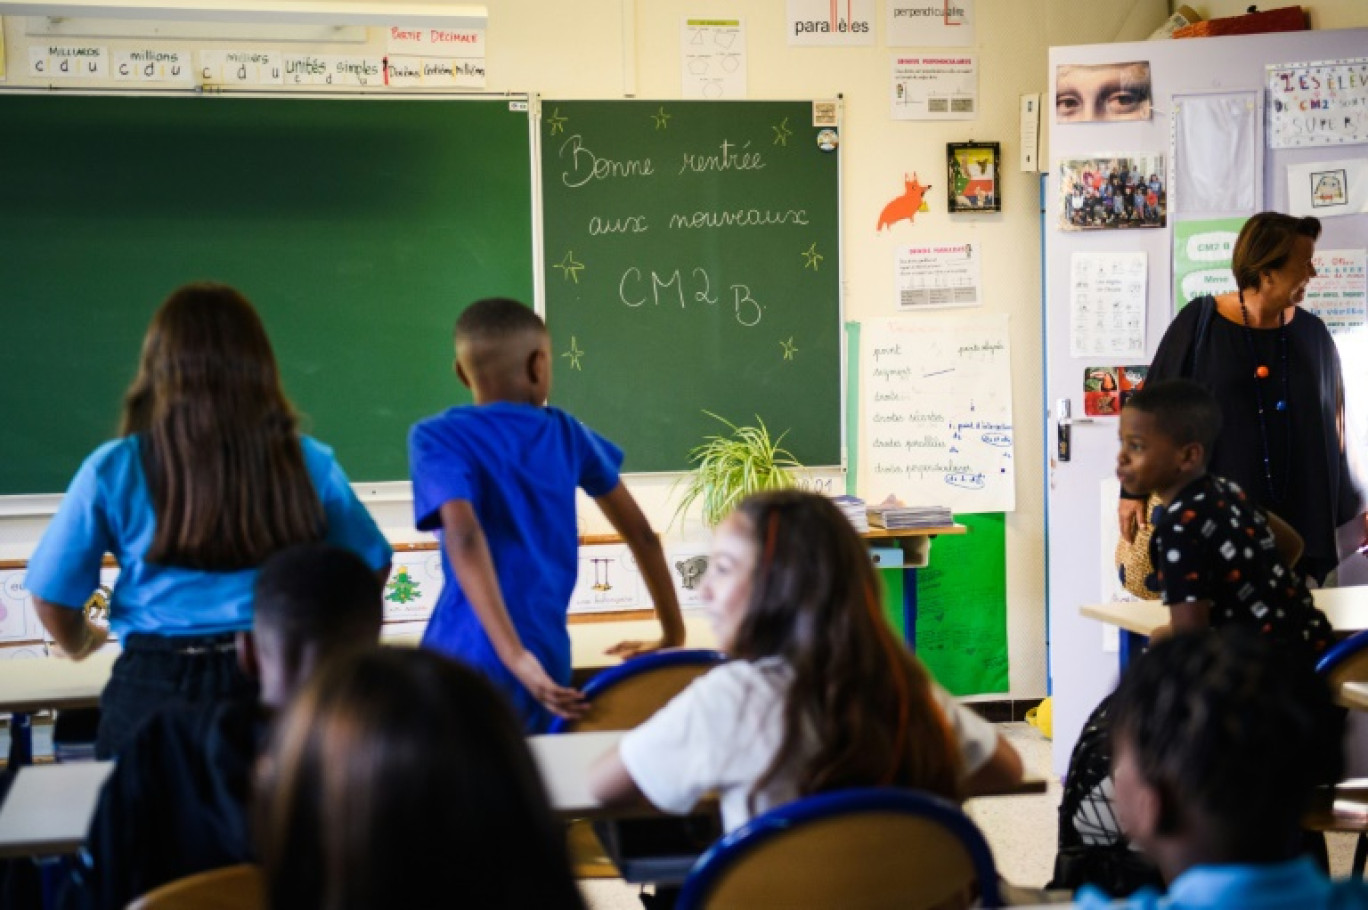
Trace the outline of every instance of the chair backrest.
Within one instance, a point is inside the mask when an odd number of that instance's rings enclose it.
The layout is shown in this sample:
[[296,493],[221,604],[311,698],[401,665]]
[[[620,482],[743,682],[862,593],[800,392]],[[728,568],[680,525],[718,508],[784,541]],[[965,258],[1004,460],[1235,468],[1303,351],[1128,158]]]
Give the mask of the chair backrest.
[[260,867],[253,864],[239,864],[192,875],[170,882],[144,895],[128,905],[127,910],[261,910],[265,909],[264,882]]
[[1332,692],[1337,693],[1345,682],[1355,682],[1368,681],[1368,631],[1360,631],[1337,643],[1325,652],[1316,665],[1316,670],[1327,680]]
[[772,907],[812,910],[831,908],[866,910],[967,907],[976,899],[985,907],[1000,906],[997,876],[990,850],[980,831],[954,803],[925,793],[887,788],[861,788],[814,795],[768,811],[722,839],[700,858],[685,881],[677,907],[682,910]]
[[550,733],[628,730],[641,724],[697,678],[726,660],[721,652],[705,649],[678,649],[651,653],[630,659],[595,676],[585,685],[583,692],[590,705],[589,714],[577,720],[555,719],[548,729]]

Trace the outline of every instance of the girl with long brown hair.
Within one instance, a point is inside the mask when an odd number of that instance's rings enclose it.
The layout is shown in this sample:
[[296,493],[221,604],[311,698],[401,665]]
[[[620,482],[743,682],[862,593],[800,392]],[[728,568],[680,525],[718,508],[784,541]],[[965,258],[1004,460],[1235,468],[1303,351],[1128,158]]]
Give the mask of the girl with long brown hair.
[[147,715],[169,701],[201,701],[242,693],[250,684],[235,664],[232,633],[251,627],[251,588],[259,565],[273,552],[295,543],[326,540],[357,552],[381,576],[387,574],[392,550],[352,490],[329,448],[299,433],[297,416],[282,390],[276,361],[263,325],[250,303],[230,286],[190,284],[173,292],[156,313],[145,336],[138,372],[125,398],[120,437],[99,447],[80,467],[29,563],[26,582],[44,626],[72,659],[82,659],[103,645],[105,632],[86,618],[81,607],[98,585],[103,555],[112,553],[121,570],[110,600],[110,626],[124,645],[102,697],[97,754],[108,758]]
[[1021,759],[986,721],[954,702],[896,637],[881,613],[877,582],[868,553],[847,519],[826,497],[791,490],[753,495],[716,529],[701,593],[722,650],[735,659],[696,681],[597,763],[590,788],[608,804],[644,798],[663,811],[686,812],[707,792],[719,793],[724,827],[733,830],[759,812],[801,796],[853,786],[909,786],[953,799],[1020,780]]
[[377,648],[345,655],[324,665],[280,718],[257,776],[255,826],[269,904],[275,910],[368,910],[379,907],[469,907],[484,910],[582,910],[583,904],[569,867],[562,824],[555,819],[523,732],[504,695],[470,667],[428,650]]

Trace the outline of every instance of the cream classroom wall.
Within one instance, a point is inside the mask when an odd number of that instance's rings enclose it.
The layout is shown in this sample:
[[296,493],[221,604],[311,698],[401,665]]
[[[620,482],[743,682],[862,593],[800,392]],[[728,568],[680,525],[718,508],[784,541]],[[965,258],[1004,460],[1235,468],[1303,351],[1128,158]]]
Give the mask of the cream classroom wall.
[[[1017,465],[1017,508],[1007,519],[1006,546],[1011,697],[1041,696],[1046,690],[1043,475],[1044,458],[1038,193],[1036,176],[1018,170],[1018,98],[1025,92],[1047,93],[1046,54],[1050,45],[1143,39],[1168,13],[1162,0],[1099,3],[1074,0],[977,0],[980,112],[978,120],[959,123],[896,122],[889,119],[890,50],[882,42],[883,18],[877,18],[875,45],[861,48],[790,48],[786,41],[784,0],[745,3],[612,0],[489,0],[488,90],[531,91],[550,97],[613,98],[634,80],[637,97],[666,99],[680,96],[679,33],[683,17],[745,16],[750,98],[816,98],[843,94],[845,315],[855,321],[895,315],[892,257],[896,245],[928,241],[974,241],[984,252],[985,310],[1010,314]],[[1004,210],[1001,214],[951,217],[945,213],[945,143],[968,140],[1001,142]],[[901,192],[903,173],[914,171],[932,187],[930,212],[879,236],[873,228],[883,204]],[[0,520],[0,557],[27,557],[47,520],[21,516]],[[639,477],[628,481],[658,529],[670,525],[673,509],[669,478]],[[369,501],[380,523],[393,540],[414,540],[408,499],[402,495]],[[5,21],[10,86],[27,83],[19,67],[27,58],[22,19]],[[695,521],[669,527],[669,541],[701,541],[707,536]],[[589,534],[608,530],[591,504],[581,503],[582,530]],[[971,310],[919,316],[929,322],[960,317]],[[146,46],[148,41],[108,42],[109,47]],[[292,46],[309,52],[338,52],[333,47]],[[380,48],[381,33],[371,30],[370,48]],[[199,48],[213,43],[175,42]]]

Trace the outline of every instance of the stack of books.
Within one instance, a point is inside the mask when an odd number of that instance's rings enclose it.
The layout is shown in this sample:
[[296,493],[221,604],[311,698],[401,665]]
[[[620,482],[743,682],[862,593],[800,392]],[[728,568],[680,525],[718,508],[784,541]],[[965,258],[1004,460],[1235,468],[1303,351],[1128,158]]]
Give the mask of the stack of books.
[[850,495],[840,495],[832,498],[832,502],[845,514],[857,532],[864,533],[869,530],[869,525],[866,508],[866,502],[861,498]]
[[950,508],[942,506],[909,506],[881,504],[868,508],[868,520],[870,525],[888,530],[949,526],[954,522]]

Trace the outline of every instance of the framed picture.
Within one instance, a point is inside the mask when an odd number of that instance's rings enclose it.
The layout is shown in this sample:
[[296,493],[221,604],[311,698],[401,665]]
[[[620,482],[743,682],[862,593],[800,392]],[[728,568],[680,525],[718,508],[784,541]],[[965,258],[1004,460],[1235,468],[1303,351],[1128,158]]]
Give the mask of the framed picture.
[[986,143],[947,143],[948,184],[948,209],[949,213],[1001,212],[999,173],[999,142]]

